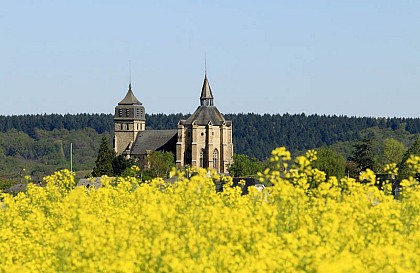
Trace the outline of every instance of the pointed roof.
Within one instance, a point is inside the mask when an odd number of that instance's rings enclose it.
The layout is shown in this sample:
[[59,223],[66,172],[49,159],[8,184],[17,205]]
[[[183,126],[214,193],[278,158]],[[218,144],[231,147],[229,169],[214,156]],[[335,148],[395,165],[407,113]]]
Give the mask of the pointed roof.
[[131,84],[130,82],[128,91],[127,93],[123,100],[122,100],[117,104],[120,105],[142,105],[142,104],[135,96],[131,88]]
[[206,99],[214,99],[209,83],[208,79],[207,78],[207,74],[205,74],[205,76],[202,89],[200,98],[201,100]]
[[213,100],[214,98],[207,78],[207,74],[206,72],[201,93],[200,100],[200,105],[192,115],[186,120],[181,120],[179,124],[186,125],[190,125],[195,124],[201,126],[205,126],[211,124],[215,126],[220,126],[222,125],[231,126],[231,121],[226,121],[222,114],[219,111],[215,105],[214,107]]

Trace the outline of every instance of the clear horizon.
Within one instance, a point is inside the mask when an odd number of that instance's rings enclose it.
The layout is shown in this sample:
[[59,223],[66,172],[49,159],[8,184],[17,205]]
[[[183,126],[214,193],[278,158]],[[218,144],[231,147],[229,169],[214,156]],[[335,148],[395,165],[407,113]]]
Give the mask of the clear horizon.
[[193,113],[199,103],[199,97],[204,76],[204,59],[207,58],[207,73],[215,99],[215,104],[222,113],[295,114],[341,115],[363,117],[420,117],[420,109],[417,102],[420,98],[420,38],[418,31],[420,24],[420,1],[301,1],[297,2],[281,1],[210,1],[163,1],[159,2],[95,0],[85,1],[42,1],[24,0],[4,2],[0,15],[0,31],[4,42],[0,44],[1,59],[0,70],[0,115],[102,113],[113,113],[114,107],[126,95],[129,79],[129,62],[131,62],[131,79],[134,93],[146,108],[147,113]]

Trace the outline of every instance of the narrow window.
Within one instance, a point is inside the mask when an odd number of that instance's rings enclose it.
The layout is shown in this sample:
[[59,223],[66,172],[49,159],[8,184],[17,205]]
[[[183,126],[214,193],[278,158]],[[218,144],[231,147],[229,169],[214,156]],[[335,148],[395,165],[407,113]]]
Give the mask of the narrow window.
[[203,148],[200,152],[200,167],[204,168],[204,151]]
[[213,153],[213,168],[217,170],[218,168],[217,169],[218,163],[218,152],[216,148]]

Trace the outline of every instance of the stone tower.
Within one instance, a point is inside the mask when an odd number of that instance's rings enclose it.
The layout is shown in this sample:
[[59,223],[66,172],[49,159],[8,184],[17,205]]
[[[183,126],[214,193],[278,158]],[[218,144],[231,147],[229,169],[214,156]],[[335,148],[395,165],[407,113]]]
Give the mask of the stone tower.
[[226,173],[229,166],[233,162],[232,158],[233,154],[232,133],[232,121],[226,121],[224,117],[214,105],[214,99],[206,73],[205,75],[200,98],[200,105],[192,115],[186,120],[181,120],[178,124],[178,140],[176,146],[176,166],[182,166],[189,165],[197,167],[210,168],[214,169],[220,173]]
[[130,82],[127,94],[122,101],[121,100],[115,108],[114,121],[114,149],[118,156],[119,155],[123,154],[128,156],[129,158],[131,147],[136,139],[139,131],[145,131],[145,109],[141,102],[135,97],[132,91]]

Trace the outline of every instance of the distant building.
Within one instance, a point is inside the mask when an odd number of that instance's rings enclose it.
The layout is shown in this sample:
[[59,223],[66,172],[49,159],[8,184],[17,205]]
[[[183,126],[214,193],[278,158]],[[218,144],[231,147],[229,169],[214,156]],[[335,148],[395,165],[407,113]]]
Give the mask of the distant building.
[[232,162],[233,151],[232,134],[232,122],[226,120],[214,104],[214,98],[206,74],[205,76],[200,98],[200,105],[192,115],[186,120],[179,121],[177,129],[171,130],[145,130],[145,124],[146,120],[145,115],[145,109],[141,102],[135,97],[130,85],[127,93],[123,100],[119,102],[115,108],[114,123],[114,150],[119,155],[123,155],[143,163],[149,154],[154,151],[168,151],[173,153],[177,166],[183,166],[188,165],[197,167],[210,168],[214,169],[220,173],[226,173],[229,166]]

